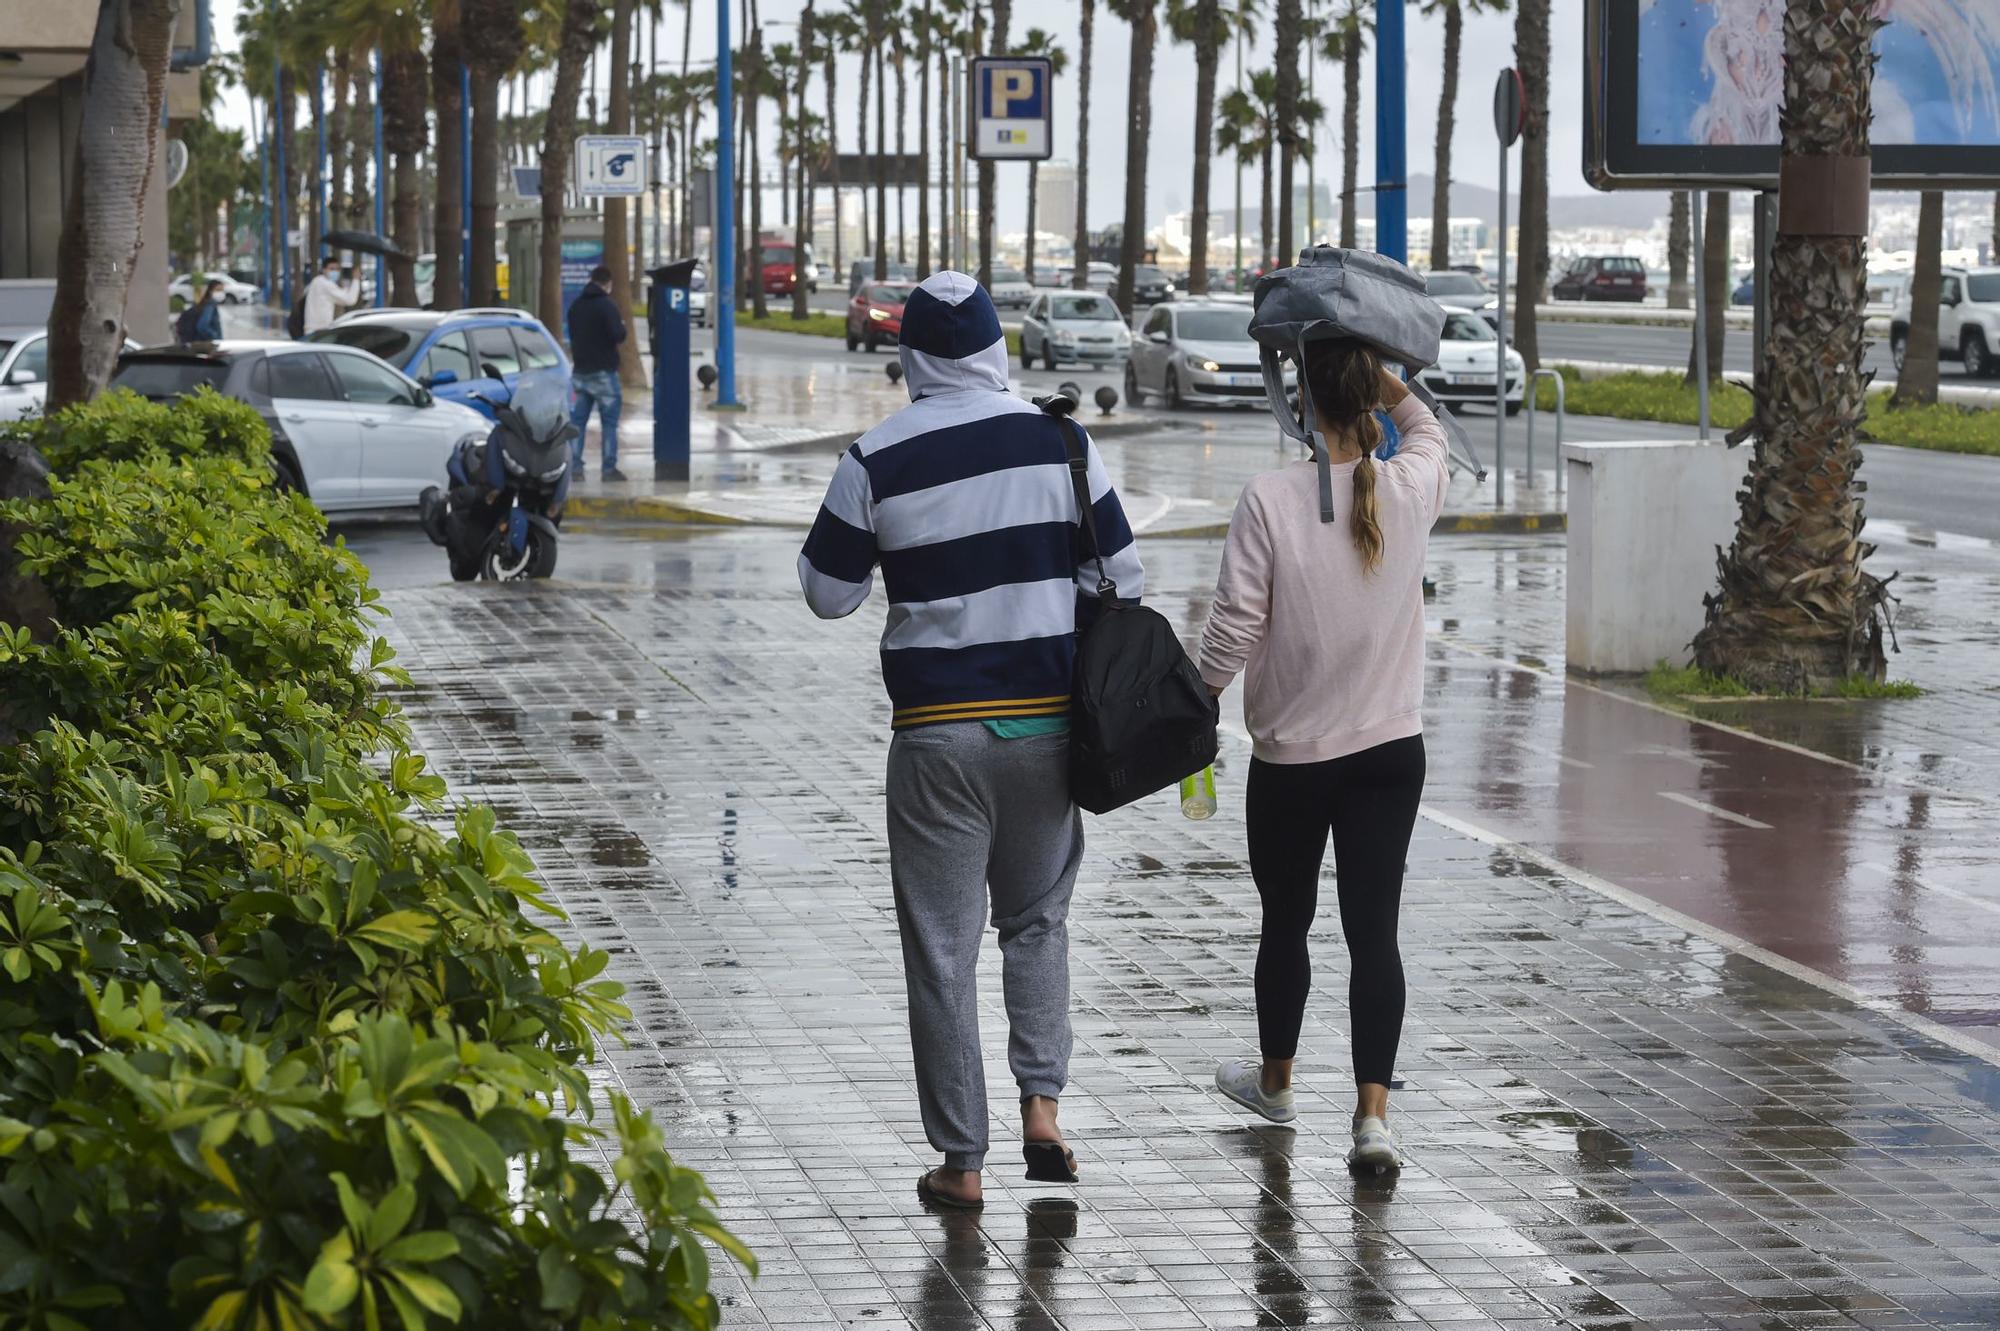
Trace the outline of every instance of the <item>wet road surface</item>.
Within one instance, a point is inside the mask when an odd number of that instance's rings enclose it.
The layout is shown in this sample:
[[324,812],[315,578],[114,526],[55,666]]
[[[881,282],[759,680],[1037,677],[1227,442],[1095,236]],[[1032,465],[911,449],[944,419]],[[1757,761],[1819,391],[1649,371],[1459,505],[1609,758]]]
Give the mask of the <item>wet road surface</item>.
[[[1251,1050],[1256,901],[1241,860],[1242,743],[1231,739],[1220,762],[1221,816],[1189,824],[1165,797],[1092,823],[1072,926],[1077,1047],[1063,1118],[1087,1177],[1076,1190],[1024,1187],[1007,1151],[1010,1108],[998,1093],[988,1211],[976,1218],[924,1214],[911,1189],[930,1157],[916,1121],[880,806],[887,717],[873,659],[879,612],[821,625],[798,604],[787,533],[565,538],[563,581],[534,587],[443,585],[436,552],[387,527],[350,538],[382,573],[418,737],[460,797],[493,801],[535,854],[577,937],[610,950],[636,1013],[632,1042],[600,1069],[662,1115],[676,1157],[703,1170],[766,1268],[755,1284],[721,1275],[728,1323],[778,1326],[1233,1327],[1313,1324],[1741,1328],[2000,1325],[2000,1067],[1925,1032],[1970,1035],[2000,916],[1911,884],[1936,880],[1979,896],[1980,737],[1996,733],[1984,674],[1897,710],[1823,712],[1843,768],[1551,679],[1560,646],[1561,544],[1520,538],[1437,543],[1429,807],[1413,847],[1402,935],[1413,990],[1395,1110],[1412,1162],[1399,1181],[1346,1174],[1344,961],[1325,892],[1295,1131],[1250,1126],[1206,1088],[1215,1060]],[[1902,675],[1943,669],[1991,567],[1969,552],[1912,550],[1932,589],[1910,597]],[[1146,547],[1158,604],[1181,624],[1199,623],[1215,545],[1164,541]],[[989,1084],[1006,1084],[995,955],[980,973]],[[1727,935],[1813,959],[1774,968]],[[1815,739],[1817,720],[1731,716]],[[1839,972],[1864,1001],[1848,1002],[1799,965]]]

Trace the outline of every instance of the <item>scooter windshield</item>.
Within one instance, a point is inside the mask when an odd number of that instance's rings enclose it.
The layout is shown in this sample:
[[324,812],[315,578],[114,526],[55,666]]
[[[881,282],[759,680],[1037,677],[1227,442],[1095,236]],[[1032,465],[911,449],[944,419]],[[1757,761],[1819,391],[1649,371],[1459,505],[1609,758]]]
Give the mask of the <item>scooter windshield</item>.
[[570,393],[568,384],[559,372],[552,370],[535,370],[522,375],[515,386],[509,406],[522,434],[529,443],[540,446],[556,443],[570,420]]

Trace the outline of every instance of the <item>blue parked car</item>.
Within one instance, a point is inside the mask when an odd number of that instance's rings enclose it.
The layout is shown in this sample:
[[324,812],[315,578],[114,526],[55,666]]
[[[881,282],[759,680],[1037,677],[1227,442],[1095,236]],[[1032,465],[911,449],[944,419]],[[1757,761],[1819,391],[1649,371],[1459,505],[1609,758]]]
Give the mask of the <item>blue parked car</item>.
[[516,308],[494,307],[449,311],[402,309],[358,310],[313,334],[309,340],[342,344],[371,352],[431,390],[436,397],[469,406],[496,420],[493,409],[473,395],[508,403],[522,373],[538,370],[557,370],[567,390],[573,370],[561,344],[537,318]]

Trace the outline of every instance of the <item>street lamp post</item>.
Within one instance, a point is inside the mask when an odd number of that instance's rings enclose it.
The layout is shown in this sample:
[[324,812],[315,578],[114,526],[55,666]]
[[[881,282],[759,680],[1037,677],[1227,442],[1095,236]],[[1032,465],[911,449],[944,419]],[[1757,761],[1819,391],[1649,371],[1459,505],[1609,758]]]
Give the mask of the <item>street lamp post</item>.
[[1404,8],[1399,2],[1376,6],[1377,153],[1375,198],[1377,217],[1377,252],[1401,262],[1408,261],[1408,206],[1406,182],[1405,122],[1406,118]]
[[717,49],[716,78],[717,124],[717,164],[715,187],[714,271],[718,280],[711,282],[710,298],[715,312],[715,355],[718,378],[713,409],[740,409],[743,405],[736,396],[734,353],[735,311],[735,248],[733,207],[734,185],[732,53],[730,47],[730,0],[717,0]]

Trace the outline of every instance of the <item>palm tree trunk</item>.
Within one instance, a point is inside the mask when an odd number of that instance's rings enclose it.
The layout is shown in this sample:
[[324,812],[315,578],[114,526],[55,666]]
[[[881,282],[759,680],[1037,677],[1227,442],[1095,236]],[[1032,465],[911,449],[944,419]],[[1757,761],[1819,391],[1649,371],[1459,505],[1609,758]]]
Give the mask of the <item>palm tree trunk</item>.
[[[461,77],[464,57],[456,14],[440,6],[434,27],[430,66],[431,97],[436,119],[435,165],[436,169],[435,256],[433,302],[438,309],[450,310],[463,306],[464,298],[460,237],[465,215],[463,142],[459,131],[463,104]],[[336,65],[336,102],[339,98],[339,73]],[[337,165],[333,175],[337,181],[340,174]]]
[[1935,404],[1938,398],[1940,346],[1939,316],[1942,284],[1941,260],[1944,202],[1941,191],[1921,192],[1917,244],[1911,287],[1912,309],[1903,367],[1897,373],[1897,386],[1891,405],[1895,407]]
[[1278,243],[1281,251],[1273,257],[1280,263],[1288,262],[1296,242],[1293,202],[1294,172],[1297,144],[1299,88],[1298,49],[1303,39],[1300,0],[1276,0],[1276,43],[1278,170]]
[[1357,243],[1358,216],[1356,202],[1359,155],[1358,138],[1360,112],[1361,34],[1358,26],[1347,34],[1342,53],[1344,86],[1343,119],[1343,169],[1340,241],[1342,247],[1353,248]]
[[1526,90],[1526,125],[1522,145],[1517,293],[1514,344],[1530,373],[1540,365],[1536,310],[1546,286],[1548,263],[1548,162],[1549,0],[1519,0],[1516,17],[1516,64]]
[[841,187],[839,165],[839,141],[837,111],[837,61],[830,41],[824,67],[828,156],[828,174],[832,203],[833,258],[836,281],[844,288],[848,279],[843,256],[843,220],[841,214]]
[[372,79],[365,75],[353,81],[346,123],[342,130],[348,146],[347,159],[350,182],[346,196],[350,219],[363,227],[371,226],[372,204],[369,181],[372,158]]
[[[552,186],[541,191],[539,206],[541,224],[536,312],[545,326],[560,333],[564,326],[561,261],[564,220],[564,192],[560,184],[569,178],[578,104],[584,73],[594,42],[598,0],[566,0],[560,33],[554,82],[545,119],[541,156],[543,180]],[[720,276],[713,286],[713,300],[728,298]]]
[[[812,241],[811,208],[810,144],[806,119],[806,97],[811,66],[814,14],[812,2],[808,1],[799,21],[797,44],[800,57],[795,96],[798,182],[798,197],[794,221],[794,264],[802,264],[807,245]],[[792,304],[792,319],[803,321],[808,317],[808,289],[801,269],[796,267]]]
[[[1210,221],[1209,199],[1212,156],[1215,91],[1219,49],[1205,39],[1215,25],[1204,20],[1200,25],[1196,43],[1197,79],[1194,110],[1194,154],[1188,286],[1191,294],[1204,295],[1209,291],[1208,256]],[[1213,8],[1217,0],[1208,0],[1209,7]]]
[[872,56],[875,66],[876,155],[875,160],[876,209],[875,217],[876,269],[878,279],[887,279],[887,212],[888,166],[886,158],[886,71],[883,54],[884,36],[878,30],[872,44]]
[[348,141],[346,133],[352,69],[352,54],[343,46],[334,52],[331,107],[329,111],[327,131],[330,161],[328,215],[335,227],[345,226],[347,219],[345,177],[347,166]]
[[1038,189],[1038,160],[1030,159],[1028,166],[1028,192],[1027,197],[1028,225],[1026,229],[1024,247],[1024,275],[1027,282],[1032,285],[1035,278],[1035,248],[1037,236],[1036,222]]
[[[857,92],[856,116],[857,122],[857,150],[864,162],[868,159],[869,95],[873,74],[872,31],[864,31],[860,53],[860,79]],[[864,259],[874,257],[874,251],[870,214],[867,197],[868,180],[865,174],[859,182],[861,200],[861,254]],[[887,274],[877,272],[878,280]]]
[[[1150,132],[1153,61],[1157,35],[1156,0],[1129,0],[1127,11],[1131,32],[1128,95],[1129,99],[1126,164],[1126,188],[1117,294],[1117,306],[1128,318],[1134,310],[1136,271],[1144,253],[1147,162]],[[1078,272],[1087,276],[1087,262],[1079,261]]]
[[[695,222],[692,205],[692,172],[694,160],[694,141],[691,131],[691,99],[683,102],[680,120],[680,138],[682,195],[681,206],[682,237],[681,249],[684,256],[695,253]],[[683,38],[680,77],[684,89],[687,84],[691,63],[691,48],[694,0],[681,0],[684,12]],[[720,299],[720,275],[711,272],[711,299]]]
[[1458,0],[1447,0],[1444,9],[1444,38],[1443,80],[1440,95],[1435,143],[1430,266],[1433,271],[1447,270],[1451,264],[1450,207],[1452,157],[1451,152],[1455,128],[1455,105],[1457,96],[1462,42],[1463,14]]
[[896,192],[896,213],[897,259],[899,264],[908,264],[906,236],[906,179],[902,171],[906,148],[907,78],[902,50],[899,43],[894,62],[896,89],[895,107],[897,114],[895,124],[895,138],[897,167]]
[[[954,99],[949,50],[940,43],[938,67],[939,91],[938,100],[939,157],[940,267],[950,266],[952,259],[952,239],[958,223],[954,218],[951,168],[958,150],[951,133],[951,113]],[[1079,114],[1088,115],[1080,105]]]
[[[1704,283],[1706,366],[1707,376],[1711,383],[1722,377],[1727,326],[1726,314],[1730,298],[1730,195],[1723,190],[1707,193],[1700,280]],[[1691,338],[1686,384],[1696,384],[1696,366]]]
[[[498,185],[501,166],[498,117],[499,75],[475,65],[471,74],[472,112],[471,120],[470,265],[464,279],[468,304],[488,307],[499,303],[497,264]],[[527,309],[530,295],[521,286],[522,275],[514,274],[510,281],[510,297],[515,304]]]
[[[630,67],[633,0],[614,0],[609,60],[608,133],[616,135],[630,134],[632,109],[627,71]],[[604,262],[612,271],[611,297],[621,319],[629,323],[635,300],[628,250],[631,238],[626,200],[618,196],[603,199]],[[639,352],[640,338],[628,334],[619,349],[619,375],[621,384],[631,389],[646,386]]]
[[1072,285],[1077,290],[1087,290],[1090,253],[1088,224],[1089,110],[1095,0],[1079,0],[1078,148],[1075,169],[1075,230]]
[[127,297],[139,252],[146,197],[156,163],[170,46],[182,0],[100,0],[89,56],[83,74],[82,97],[57,258],[56,288],[50,315],[48,412],[87,400],[106,385],[115,367],[125,330]]
[[420,50],[388,52],[384,57],[382,92],[385,150],[393,154],[394,190],[391,203],[391,236],[402,257],[389,260],[390,303],[411,307],[418,305],[413,258],[422,249],[420,226],[422,177],[417,159],[427,145],[428,131],[425,117],[427,74],[426,60]]
[[1276,217],[1274,209],[1274,186],[1273,165],[1275,137],[1267,132],[1262,141],[1261,164],[1260,250],[1259,270],[1269,272],[1274,262],[1274,228]]
[[[994,247],[995,211],[995,162],[981,158],[978,167],[979,259],[978,281],[990,289]],[[991,0],[992,26],[990,53],[997,56],[1007,54],[1011,13],[1011,0]]]
[[1791,0],[1784,12],[1784,110],[1780,173],[1832,175],[1833,206],[1797,216],[1781,209],[1770,260],[1770,331],[1753,424],[1755,454],[1732,547],[1719,561],[1719,590],[1707,598],[1708,620],[1694,641],[1695,663],[1707,670],[1736,677],[1757,692],[1788,693],[1826,689],[1855,674],[1879,680],[1885,672],[1879,605],[1886,596],[1885,583],[1864,571],[1863,500],[1857,483],[1859,428],[1866,415],[1866,237],[1873,36],[1879,27],[1874,0]]
[[[768,319],[768,303],[763,279],[762,244],[763,157],[759,149],[759,111],[765,74],[761,26],[753,12],[750,29],[752,42],[750,70],[754,73],[746,98],[746,118],[749,138],[748,173],[750,177],[748,243],[752,312],[756,320]],[[804,282],[803,254],[795,251],[793,261],[795,285]]]
[[1691,296],[1689,276],[1691,241],[1691,196],[1688,191],[1676,190],[1671,195],[1668,245],[1669,283],[1667,298],[1669,308],[1684,309],[1689,307]]
[[933,29],[931,0],[924,0],[919,31],[923,36],[916,48],[918,56],[918,129],[919,183],[917,194],[918,261],[917,270],[920,279],[932,273],[929,175],[931,163],[929,131],[930,86],[930,65],[926,43],[930,40]]

